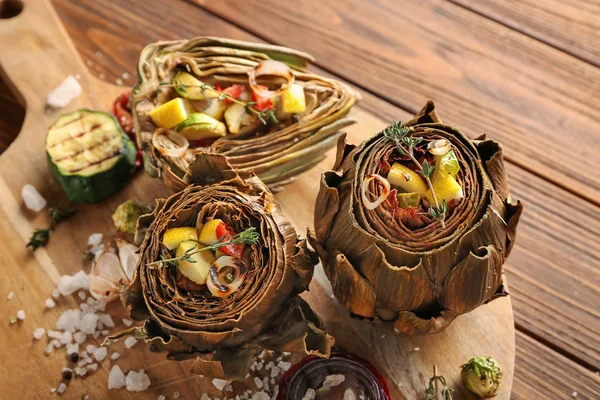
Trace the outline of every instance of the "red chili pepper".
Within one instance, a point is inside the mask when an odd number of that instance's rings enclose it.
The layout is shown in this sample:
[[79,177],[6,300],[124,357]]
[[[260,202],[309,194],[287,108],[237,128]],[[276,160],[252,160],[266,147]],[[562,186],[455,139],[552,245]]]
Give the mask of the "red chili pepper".
[[[272,98],[268,97],[262,96],[254,90],[252,90],[252,99],[255,104],[254,104],[253,108],[258,109],[256,110],[262,111],[268,109],[273,109],[274,106],[272,102]],[[267,90],[269,89],[265,86],[258,86],[262,89]]]
[[127,91],[121,94],[113,103],[112,112],[119,122],[123,130],[134,140],[136,139],[132,137],[133,131],[133,124],[131,111],[129,107],[129,99],[131,92]]
[[[231,239],[236,234],[234,230],[228,225],[222,222],[216,227],[216,235],[218,239],[223,238],[222,241],[227,241]],[[233,245],[223,246],[218,249],[228,255],[237,258],[241,258],[244,248],[244,244],[231,244]]]
[[[218,91],[222,93],[230,96],[235,99],[238,99],[244,91],[245,90],[245,86],[241,85],[232,85],[224,89],[217,89]],[[233,101],[229,98],[225,98],[226,103],[230,103]]]
[[112,108],[112,113],[116,118],[123,130],[131,139],[134,143],[137,149],[137,154],[135,164],[136,167],[142,166],[143,161],[143,155],[141,150],[137,147],[137,143],[135,135],[133,131],[133,124],[131,110],[129,106],[129,100],[131,92],[129,90],[122,93],[114,102]]

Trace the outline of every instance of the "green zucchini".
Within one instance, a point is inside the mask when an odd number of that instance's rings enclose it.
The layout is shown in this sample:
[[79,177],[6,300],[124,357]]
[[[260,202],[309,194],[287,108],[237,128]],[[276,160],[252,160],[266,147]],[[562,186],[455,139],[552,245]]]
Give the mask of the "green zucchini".
[[107,113],[85,109],[81,109],[61,116],[49,129],[46,141],[46,151],[51,170],[70,200],[76,202],[96,203],[103,200],[120,190],[131,177],[135,169],[136,149],[134,144],[124,132],[116,119]]

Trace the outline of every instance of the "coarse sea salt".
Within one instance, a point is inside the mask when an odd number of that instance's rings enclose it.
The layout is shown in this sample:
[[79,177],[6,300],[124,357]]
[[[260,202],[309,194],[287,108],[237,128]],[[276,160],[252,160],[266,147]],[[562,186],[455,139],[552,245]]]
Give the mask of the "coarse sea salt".
[[103,235],[102,233],[94,233],[90,235],[88,239],[88,245],[91,246],[95,246],[99,245],[102,241]]
[[60,394],[64,393],[67,387],[65,383],[60,383],[58,387],[57,392]]
[[22,187],[21,194],[26,207],[31,210],[37,212],[41,211],[45,207],[47,203],[45,199],[41,195],[34,186],[30,184],[27,184]]
[[136,340],[135,338],[130,336],[124,342],[124,344],[126,348],[130,348],[134,346],[137,342],[137,338]]
[[122,321],[123,323],[126,327],[130,327],[133,323],[133,321],[125,318],[123,318]]
[[212,384],[220,391],[224,391],[223,390],[229,383],[229,381],[221,379],[216,378],[212,380]]
[[338,374],[327,375],[322,385],[324,388],[335,387],[339,385],[345,381],[345,376],[346,375]]
[[76,332],[73,336],[74,339],[77,343],[82,344],[84,341],[85,343],[86,337],[87,337],[85,333],[81,332]]
[[98,319],[98,315],[90,313],[86,313],[82,318],[79,324],[79,329],[83,332],[87,334],[92,334],[95,332],[96,326]]
[[80,96],[82,90],[80,85],[75,77],[70,74],[61,84],[50,92],[47,97],[46,101],[49,106],[55,108],[61,108],[66,106],[72,102],[75,99]]
[[95,351],[93,355],[95,359],[99,362],[103,361],[106,357],[107,355],[107,351],[106,347],[100,347]]
[[55,301],[53,299],[49,298],[45,300],[45,307],[49,309],[54,308],[56,305]]
[[26,315],[24,310],[18,310],[16,316],[18,320],[24,320],[26,319]]
[[37,328],[33,333],[33,335],[34,339],[38,340],[42,338],[43,337],[45,333],[45,329],[43,328]]
[[110,359],[113,360],[117,360],[120,356],[121,355],[117,352],[115,352],[111,354]]
[[120,389],[126,385],[126,378],[124,374],[118,365],[114,365],[111,370],[109,374],[108,381],[108,389]]
[[127,374],[126,379],[126,387],[128,391],[133,391],[137,392],[146,390],[151,384],[149,377],[144,373],[144,370],[137,371],[131,371]]
[[67,275],[64,275],[60,277],[58,288],[59,292],[64,296],[70,295],[76,291],[80,289],[89,289],[89,277],[84,271],[80,271],[75,274],[71,276]]
[[267,393],[263,392],[257,392],[259,393],[255,393],[250,399],[251,400],[270,400],[271,398]]
[[9,301],[13,299],[14,297],[14,292],[9,292],[7,296],[7,300],[9,300]]

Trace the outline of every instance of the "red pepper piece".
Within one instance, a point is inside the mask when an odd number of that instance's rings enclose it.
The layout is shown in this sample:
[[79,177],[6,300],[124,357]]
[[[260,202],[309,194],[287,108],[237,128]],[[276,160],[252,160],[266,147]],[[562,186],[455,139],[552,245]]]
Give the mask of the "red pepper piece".
[[[244,91],[245,90],[245,86],[241,85],[232,85],[224,89],[218,90],[223,94],[225,94],[230,96],[235,99],[238,99]],[[225,98],[226,103],[230,103],[233,101],[229,98]]]
[[135,164],[136,168],[143,164],[143,156],[142,152],[138,147],[137,142],[133,128],[133,124],[131,110],[129,106],[129,100],[131,91],[129,90],[122,93],[114,102],[112,108],[112,113],[116,118],[123,130],[130,138],[134,143],[137,149],[137,154]]
[[[216,236],[224,242],[230,240],[236,234],[234,230],[228,225],[222,222],[216,227]],[[222,252],[232,257],[241,258],[244,248],[244,244],[231,244],[233,245],[223,246],[219,248]]]
[[[252,90],[252,99],[254,103],[253,108],[257,109],[258,111],[262,111],[268,109],[273,109],[274,105],[273,107],[272,99],[269,97],[262,96],[259,94],[254,90]],[[262,89],[267,90],[269,89],[265,86],[258,86]]]

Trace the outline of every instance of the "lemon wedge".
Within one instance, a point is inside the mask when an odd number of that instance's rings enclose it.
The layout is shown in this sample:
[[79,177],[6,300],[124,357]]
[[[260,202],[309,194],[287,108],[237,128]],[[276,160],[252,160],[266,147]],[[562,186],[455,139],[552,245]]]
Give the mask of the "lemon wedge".
[[[439,178],[433,185],[434,190],[438,201],[440,204],[445,199],[447,203],[452,200],[459,200],[464,197],[463,189],[462,188],[455,178],[448,174],[447,176]],[[427,191],[425,195],[429,201],[433,206],[435,203],[431,191]]]
[[189,112],[190,112],[194,109],[187,100],[180,98],[175,98],[152,110],[149,114],[155,124],[159,127],[169,129],[182,122],[187,118]]
[[173,250],[179,246],[181,242],[188,240],[192,240],[197,241],[198,239],[197,232],[195,228],[189,227],[181,227],[177,228],[168,229],[165,233],[163,237],[163,243],[169,250]]
[[282,93],[281,98],[283,110],[284,113],[292,114],[295,113],[301,113],[305,111],[306,107],[306,103],[304,89],[303,85],[294,84],[291,86]]

